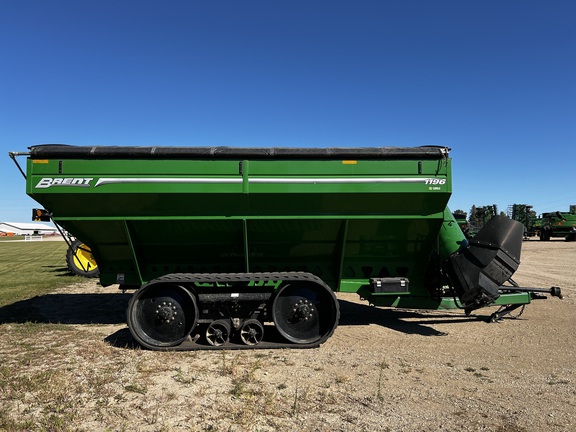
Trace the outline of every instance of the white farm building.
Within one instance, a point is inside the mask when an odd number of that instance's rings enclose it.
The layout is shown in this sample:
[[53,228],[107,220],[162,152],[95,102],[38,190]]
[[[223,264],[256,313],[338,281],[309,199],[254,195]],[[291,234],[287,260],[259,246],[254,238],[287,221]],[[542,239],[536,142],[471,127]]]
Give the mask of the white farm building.
[[55,234],[58,230],[54,227],[49,225],[38,223],[31,223],[9,222],[0,222],[0,234],[9,235],[40,235]]

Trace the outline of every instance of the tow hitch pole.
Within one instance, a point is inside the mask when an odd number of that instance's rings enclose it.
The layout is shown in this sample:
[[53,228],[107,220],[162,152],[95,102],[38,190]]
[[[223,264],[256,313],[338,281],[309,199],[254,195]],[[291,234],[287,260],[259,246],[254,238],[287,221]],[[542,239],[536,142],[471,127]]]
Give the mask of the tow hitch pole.
[[[537,293],[541,293],[548,294],[553,297],[558,297],[559,299],[563,299],[560,287],[553,286],[553,287],[547,289],[543,288],[538,288],[516,287],[501,287],[500,290],[508,292],[524,292],[533,293],[537,296]],[[537,298],[545,298],[544,296],[540,296]]]
[[[546,295],[540,295],[540,293],[544,294],[548,294],[553,297],[558,297],[559,299],[563,299],[560,287],[542,288],[534,288],[520,287],[511,279],[508,281],[515,285],[511,287],[505,286],[500,287],[499,291],[503,293],[523,292],[530,293],[533,299],[546,299]],[[498,322],[502,320],[504,316],[509,315],[513,318],[517,318],[523,313],[525,305],[515,304],[510,305],[503,305],[489,317],[488,322]],[[520,313],[515,317],[511,315],[512,312],[521,307]]]

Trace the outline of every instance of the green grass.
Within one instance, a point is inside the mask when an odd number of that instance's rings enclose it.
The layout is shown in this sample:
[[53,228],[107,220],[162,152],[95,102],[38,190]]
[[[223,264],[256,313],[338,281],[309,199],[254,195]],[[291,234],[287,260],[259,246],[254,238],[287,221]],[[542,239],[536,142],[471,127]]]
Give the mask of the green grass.
[[0,242],[7,242],[19,240],[24,240],[24,236],[0,236]]
[[45,294],[59,287],[82,281],[81,277],[75,276],[68,272],[65,258],[67,247],[65,241],[47,241],[45,242],[0,242],[0,307],[22,300]]

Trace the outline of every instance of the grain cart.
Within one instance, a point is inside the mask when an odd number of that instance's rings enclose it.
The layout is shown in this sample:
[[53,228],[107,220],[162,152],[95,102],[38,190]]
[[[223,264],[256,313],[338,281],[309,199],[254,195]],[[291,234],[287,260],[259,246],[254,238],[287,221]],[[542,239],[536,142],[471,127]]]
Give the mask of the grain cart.
[[536,291],[559,295],[559,290],[504,286],[518,267],[523,229],[522,224],[497,215],[468,243],[447,207],[452,188],[451,161],[447,147],[387,148],[80,147],[60,145],[39,145],[24,153],[11,153],[11,157],[27,155],[26,192],[45,207],[45,213],[68,232],[86,242],[96,259],[102,285],[119,284],[121,288],[137,287],[127,309],[127,323],[134,339],[146,348],[179,350],[205,348],[272,347],[316,347],[333,334],[339,320],[339,305],[334,292],[353,292],[375,306],[438,309],[462,308],[467,313],[484,306],[499,305],[504,308],[492,314],[493,319],[530,302]]

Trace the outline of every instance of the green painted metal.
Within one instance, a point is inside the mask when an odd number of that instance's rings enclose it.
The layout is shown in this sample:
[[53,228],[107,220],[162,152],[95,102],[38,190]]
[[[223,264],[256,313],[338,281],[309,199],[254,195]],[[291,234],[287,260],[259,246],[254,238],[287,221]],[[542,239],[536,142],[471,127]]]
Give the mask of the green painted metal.
[[[369,293],[367,287],[363,287],[358,292],[361,297],[368,299],[372,305],[384,307],[395,307],[421,309],[433,309],[444,310],[457,309],[461,308],[460,302],[453,297],[442,297],[436,298],[429,296],[406,295],[402,294],[380,295]],[[515,304],[531,304],[531,299],[530,294],[526,292],[511,293],[501,294],[499,298],[494,301],[490,306],[501,306]]]
[[439,244],[439,260],[442,262],[448,258],[454,252],[462,247],[467,245],[467,241],[461,229],[461,226],[455,218],[448,208],[444,209],[443,221],[438,238]]
[[[290,152],[281,157],[251,157],[250,151],[222,157],[212,154],[190,156],[184,151],[170,157],[155,156],[154,152],[141,156],[115,155],[113,148],[105,157],[83,152],[79,157],[72,146],[70,152],[33,151],[27,162],[27,193],[53,213],[53,220],[90,246],[99,266],[101,282],[105,285],[119,283],[139,285],[165,274],[182,272],[201,273],[302,271],[317,275],[336,291],[357,292],[373,304],[404,307],[441,308],[455,307],[453,300],[437,297],[443,286],[439,276],[441,263],[461,245],[465,238],[447,207],[452,190],[451,162],[447,149],[412,149],[405,155],[398,149],[380,156],[349,148],[344,159],[327,151],[320,157],[304,149],[301,154]],[[375,277],[407,277],[410,282],[410,293],[375,295],[368,290],[369,279]],[[436,156],[420,155],[423,150],[436,152]]]
[[539,233],[541,240],[549,240],[553,237],[563,237],[568,241],[576,241],[576,210],[571,205],[570,212],[551,212],[542,214],[540,229]]

